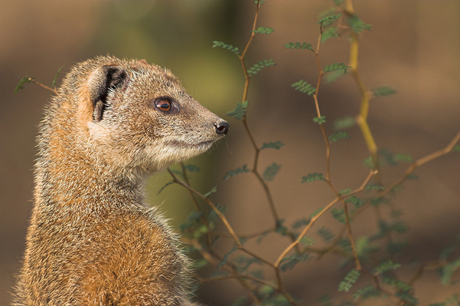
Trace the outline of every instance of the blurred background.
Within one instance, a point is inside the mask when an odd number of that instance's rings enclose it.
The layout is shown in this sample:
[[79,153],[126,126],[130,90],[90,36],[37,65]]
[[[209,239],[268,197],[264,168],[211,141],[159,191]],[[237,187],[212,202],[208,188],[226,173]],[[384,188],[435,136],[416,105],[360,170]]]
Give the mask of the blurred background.
[[[253,162],[253,150],[240,122],[224,115],[242,98],[244,78],[238,58],[229,51],[212,47],[212,41],[219,40],[243,50],[250,35],[255,9],[254,1],[16,1],[0,1],[0,118],[1,132],[0,168],[1,174],[0,235],[0,305],[7,305],[24,249],[25,235],[32,206],[33,166],[36,152],[35,137],[44,106],[51,97],[51,93],[30,83],[16,94],[12,94],[20,79],[27,75],[49,86],[58,69],[64,66],[56,86],[74,64],[97,55],[111,54],[123,58],[138,58],[167,67],[180,77],[190,93],[205,106],[230,122],[231,128],[227,137],[207,153],[192,160],[202,170],[192,177],[192,185],[204,193],[217,185],[218,192],[212,195],[212,200],[226,206],[229,220],[238,233],[249,233],[270,227],[273,221],[262,189],[252,174],[244,174],[226,181],[222,180],[226,172]],[[446,146],[460,128],[460,1],[355,1],[355,12],[367,23],[372,24],[372,31],[362,33],[359,60],[361,73],[368,88],[390,85],[398,90],[398,95],[371,100],[369,122],[378,146],[418,158]],[[266,68],[252,78],[249,94],[248,122],[258,145],[271,141],[281,141],[286,145],[280,150],[265,150],[261,155],[260,172],[275,161],[282,166],[279,174],[269,183],[279,215],[289,224],[325,205],[335,197],[322,183],[300,184],[301,176],[314,172],[325,172],[325,149],[320,129],[311,119],[316,116],[313,99],[292,89],[290,85],[301,78],[315,84],[318,74],[314,53],[284,49],[283,43],[305,41],[315,45],[318,37],[317,15],[332,6],[332,1],[267,1],[262,5],[258,26],[272,27],[276,31],[269,35],[256,35],[245,62],[250,66],[263,59],[274,59],[278,66]],[[394,198],[394,205],[401,208],[410,230],[404,237],[411,241],[411,248],[403,253],[401,263],[415,257],[421,260],[437,260],[440,249],[452,243],[460,232],[460,154],[449,154],[416,170],[419,180],[406,182],[404,191]],[[317,297],[327,292],[335,293],[339,282],[348,271],[337,270],[342,259],[329,254],[319,261],[304,263],[283,275],[287,290],[313,306]],[[348,130],[351,138],[332,145],[331,168],[333,182],[339,190],[358,187],[368,173],[362,162],[369,155],[358,128]],[[333,132],[331,123],[337,118],[357,114],[360,100],[359,92],[352,78],[347,76],[333,84],[321,86],[319,99],[328,134]],[[160,206],[176,229],[193,209],[187,191],[178,186],[170,186],[157,196],[158,190],[170,179],[164,173],[150,177],[147,186],[149,203]],[[236,281],[226,280],[203,285],[198,291],[199,299],[208,305],[228,305],[244,292]],[[442,301],[459,288],[441,286],[437,273],[433,271],[425,274],[415,287],[416,295],[424,305]],[[331,40],[322,45],[320,57],[323,65],[339,62],[348,63],[349,42],[345,37]],[[248,247],[274,261],[289,242],[276,236],[259,244],[249,242]],[[375,217],[371,209],[358,217],[353,225],[356,238],[376,230]],[[400,177],[407,165],[383,170],[383,179],[387,184]],[[407,280],[415,273],[415,266],[401,271],[401,278]],[[327,215],[314,229],[337,222]],[[230,243],[221,245],[221,256],[232,248]]]

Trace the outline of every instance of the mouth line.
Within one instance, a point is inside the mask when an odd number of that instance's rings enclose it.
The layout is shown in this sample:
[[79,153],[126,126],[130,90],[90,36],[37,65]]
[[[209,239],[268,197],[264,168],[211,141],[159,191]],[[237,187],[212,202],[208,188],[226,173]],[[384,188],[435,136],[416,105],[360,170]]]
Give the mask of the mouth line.
[[205,141],[195,144],[191,144],[183,142],[178,141],[176,140],[172,140],[174,141],[170,141],[169,144],[175,146],[175,147],[186,148],[206,148],[211,146],[215,141],[213,140]]

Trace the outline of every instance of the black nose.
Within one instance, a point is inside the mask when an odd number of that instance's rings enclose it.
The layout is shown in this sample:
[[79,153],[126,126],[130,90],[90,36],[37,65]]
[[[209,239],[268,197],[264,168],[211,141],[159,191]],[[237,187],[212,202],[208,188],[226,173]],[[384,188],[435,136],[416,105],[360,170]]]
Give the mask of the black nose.
[[226,121],[223,121],[215,123],[215,127],[217,135],[218,134],[222,134],[226,135],[228,133],[229,127],[230,126]]

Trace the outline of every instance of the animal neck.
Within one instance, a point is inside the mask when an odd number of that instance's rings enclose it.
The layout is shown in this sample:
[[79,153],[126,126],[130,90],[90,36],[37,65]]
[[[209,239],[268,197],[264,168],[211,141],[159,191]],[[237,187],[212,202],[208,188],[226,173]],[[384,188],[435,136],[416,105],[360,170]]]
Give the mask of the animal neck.
[[[48,141],[55,143],[46,151],[41,153],[36,166],[36,181],[35,199],[38,205],[52,206],[58,208],[56,211],[76,211],[80,214],[86,212],[93,214],[105,214],[110,211],[133,205],[142,205],[143,195],[142,189],[143,177],[134,170],[126,169],[121,170],[113,167],[100,158],[91,154],[91,150],[83,146],[69,146],[64,139],[54,137]],[[79,147],[78,151],[69,149]]]

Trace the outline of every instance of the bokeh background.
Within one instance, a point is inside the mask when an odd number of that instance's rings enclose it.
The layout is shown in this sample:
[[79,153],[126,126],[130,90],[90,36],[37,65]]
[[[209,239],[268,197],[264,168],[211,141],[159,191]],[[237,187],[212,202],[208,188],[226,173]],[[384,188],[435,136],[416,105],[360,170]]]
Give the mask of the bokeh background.
[[[227,137],[208,153],[191,161],[202,169],[192,180],[193,186],[205,192],[217,185],[218,191],[211,198],[227,207],[228,218],[238,233],[248,233],[269,227],[272,221],[265,197],[255,178],[249,174],[222,181],[225,172],[253,161],[253,150],[240,122],[224,116],[241,99],[244,79],[237,57],[224,49],[212,49],[212,40],[220,40],[243,49],[249,37],[255,9],[254,1],[15,1],[0,1],[0,123],[1,127],[0,284],[0,305],[7,305],[24,248],[25,235],[32,204],[33,174],[36,129],[44,106],[51,96],[49,92],[31,84],[17,94],[13,92],[19,80],[26,74],[49,86],[59,67],[64,66],[61,77],[77,62],[99,55],[110,54],[121,57],[143,59],[169,68],[180,77],[188,91],[207,108],[229,120],[231,129]],[[399,90],[397,95],[372,100],[369,121],[379,147],[418,158],[447,145],[460,128],[460,1],[355,1],[355,11],[364,21],[373,25],[372,31],[363,33],[360,46],[360,69],[368,88],[389,84]],[[307,216],[333,199],[333,194],[322,183],[300,185],[301,177],[309,173],[325,171],[325,148],[319,128],[311,119],[316,116],[312,98],[294,91],[290,85],[301,78],[315,84],[318,74],[313,53],[284,49],[283,43],[299,41],[316,42],[318,33],[317,15],[333,5],[331,1],[267,1],[262,6],[258,25],[276,29],[271,35],[257,35],[247,55],[248,66],[263,59],[273,58],[278,65],[264,69],[252,79],[249,95],[248,121],[257,143],[281,140],[287,145],[280,150],[265,150],[260,161],[261,170],[275,161],[282,166],[280,173],[269,183],[280,215],[290,224],[301,216]],[[402,209],[411,231],[404,237],[411,241],[411,248],[403,254],[402,262],[416,257],[421,260],[435,260],[443,246],[453,243],[460,230],[460,154],[451,154],[417,169],[418,180],[405,183],[405,190],[394,199],[394,204]],[[341,259],[328,254],[323,259],[302,264],[284,275],[286,288],[309,305],[314,305],[317,297],[326,292],[334,293],[340,280],[348,271],[337,270]],[[348,130],[352,138],[332,145],[332,180],[338,189],[356,188],[368,173],[362,162],[369,155],[357,127]],[[187,192],[178,186],[170,186],[157,196],[158,190],[169,180],[166,174],[158,174],[147,180],[148,200],[154,205],[159,205],[176,229],[192,209]],[[351,77],[345,77],[334,84],[322,86],[319,99],[322,110],[328,121],[357,113],[360,99],[358,90]],[[243,292],[234,280],[206,283],[198,292],[200,301],[210,305],[227,305]],[[415,286],[417,296],[423,304],[442,301],[459,288],[443,287],[434,271],[426,274]],[[348,40],[344,38],[327,41],[322,47],[321,63],[348,62]],[[273,261],[289,242],[274,236],[249,247]],[[353,224],[355,237],[359,237],[376,230],[375,218],[371,210],[361,215]],[[404,172],[405,166],[384,170],[383,177],[386,182],[392,182]],[[338,222],[326,216],[315,228],[333,224]],[[408,279],[416,271],[410,267],[402,271],[402,278]],[[222,243],[220,254],[230,251],[231,244]]]

